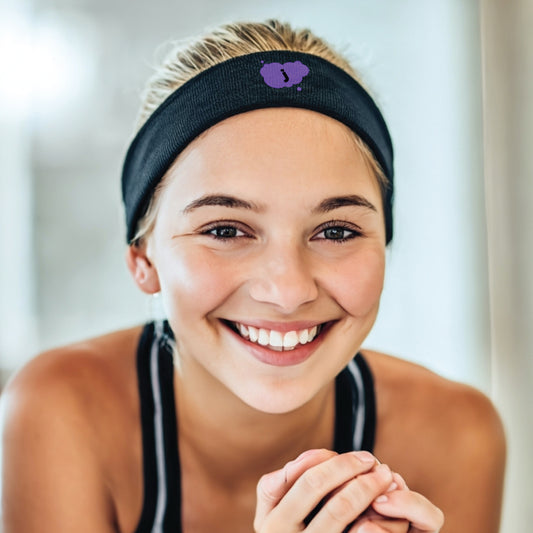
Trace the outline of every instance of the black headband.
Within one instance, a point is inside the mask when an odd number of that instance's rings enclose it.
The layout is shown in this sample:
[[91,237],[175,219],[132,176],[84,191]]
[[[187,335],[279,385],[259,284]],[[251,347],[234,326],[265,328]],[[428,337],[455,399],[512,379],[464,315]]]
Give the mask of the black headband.
[[390,182],[384,201],[387,244],[392,238],[393,148],[386,124],[375,103],[365,89],[343,70],[330,62],[315,55],[298,52],[281,50],[254,53],[230,59],[201,72],[176,90],[156,109],[134,138],[127,152],[122,175],[122,193],[125,206],[128,243],[134,239],[138,221],[146,211],[155,188],[181,151],[200,134],[215,124],[231,116],[255,109],[274,107],[293,107],[313,110],[329,116],[343,123],[360,136],[370,149]]

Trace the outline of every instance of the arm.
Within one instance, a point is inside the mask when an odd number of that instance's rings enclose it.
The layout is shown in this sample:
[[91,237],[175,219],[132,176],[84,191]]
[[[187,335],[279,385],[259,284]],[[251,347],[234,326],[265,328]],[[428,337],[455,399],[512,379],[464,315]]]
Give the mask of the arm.
[[501,420],[489,399],[472,387],[446,379],[419,365],[375,352],[366,351],[374,373],[378,405],[377,437],[375,452],[377,457],[403,476],[410,489],[423,495],[444,512],[445,522],[441,533],[498,533],[502,499],[506,446]]
[[501,421],[491,402],[481,393],[469,387],[458,385],[454,396],[449,398],[449,406],[442,420],[443,431],[440,436],[441,457],[432,468],[431,480],[440,479],[439,483],[430,482],[430,477],[422,478],[417,490],[425,495],[443,510],[446,518],[442,533],[498,533],[502,501],[506,451],[505,437]]
[[116,533],[112,500],[106,488],[104,472],[98,456],[96,440],[92,433],[83,398],[79,393],[79,379],[72,380],[72,370],[80,374],[79,369],[70,364],[65,367],[43,364],[40,357],[21,371],[5,390],[1,399],[3,452],[2,463],[2,514],[4,533],[50,533],[85,532]]
[[[499,417],[490,400],[478,391],[470,387],[438,378],[442,388],[431,382],[430,392],[424,403],[425,409],[419,409],[421,416],[411,428],[409,444],[400,444],[419,467],[418,475],[414,477],[410,490],[395,490],[386,494],[386,501],[374,500],[371,507],[382,516],[407,520],[412,524],[407,532],[438,531],[442,533],[498,533],[502,501],[506,449],[503,428]],[[444,525],[435,529],[440,520],[432,504],[444,512]]]

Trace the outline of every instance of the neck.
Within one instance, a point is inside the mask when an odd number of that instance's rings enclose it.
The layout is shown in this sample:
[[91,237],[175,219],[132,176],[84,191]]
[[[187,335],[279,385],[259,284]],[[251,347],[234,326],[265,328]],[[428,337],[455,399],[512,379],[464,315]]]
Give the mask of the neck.
[[204,473],[212,483],[218,483],[222,487],[236,489],[256,484],[262,475],[280,468],[306,450],[316,448],[333,449],[335,412],[335,383],[330,383],[306,404],[291,412],[282,414],[270,414],[259,411],[247,405],[218,381],[198,378],[183,368],[175,374],[180,458],[186,457],[195,472]]

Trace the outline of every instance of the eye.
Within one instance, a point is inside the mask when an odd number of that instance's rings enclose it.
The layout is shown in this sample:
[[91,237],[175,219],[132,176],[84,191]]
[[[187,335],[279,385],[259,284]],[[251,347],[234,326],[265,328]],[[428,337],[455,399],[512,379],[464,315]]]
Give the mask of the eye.
[[343,240],[350,237],[353,232],[340,227],[327,228],[324,232],[323,230],[324,238],[331,240]]
[[314,236],[313,240],[325,240],[332,241],[336,243],[342,243],[344,242],[362,235],[361,231],[357,226],[345,223],[340,223],[336,221],[328,223]]
[[240,232],[242,237],[243,233],[237,229],[237,228],[229,226],[223,226],[214,228],[207,233],[217,238],[222,239],[228,239],[238,237]]
[[239,228],[236,224],[224,223],[215,223],[206,228],[201,231],[201,234],[210,236],[217,240],[223,241],[226,240],[230,240],[245,237],[249,237],[250,235],[242,229]]

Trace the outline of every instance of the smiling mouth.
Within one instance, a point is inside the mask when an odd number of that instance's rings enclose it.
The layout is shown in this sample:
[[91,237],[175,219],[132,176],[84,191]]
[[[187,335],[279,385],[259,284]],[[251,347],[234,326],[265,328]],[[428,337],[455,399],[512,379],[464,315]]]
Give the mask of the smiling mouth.
[[241,337],[250,342],[267,348],[276,351],[291,351],[298,347],[312,342],[324,329],[330,323],[324,323],[316,325],[310,328],[285,332],[255,327],[237,322],[225,321],[222,321]]

